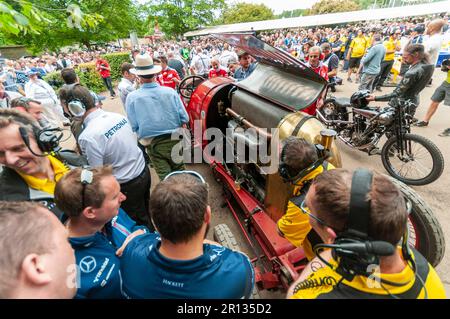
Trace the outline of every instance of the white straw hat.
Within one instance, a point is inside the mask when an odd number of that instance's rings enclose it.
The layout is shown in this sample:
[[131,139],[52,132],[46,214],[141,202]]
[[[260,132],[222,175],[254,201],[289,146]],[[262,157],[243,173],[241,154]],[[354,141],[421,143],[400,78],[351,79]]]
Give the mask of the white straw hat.
[[131,69],[130,70],[131,73],[138,75],[151,75],[159,73],[162,71],[162,67],[160,65],[156,65],[153,63],[153,59],[147,54],[138,54],[135,58],[135,62],[134,64],[135,68]]

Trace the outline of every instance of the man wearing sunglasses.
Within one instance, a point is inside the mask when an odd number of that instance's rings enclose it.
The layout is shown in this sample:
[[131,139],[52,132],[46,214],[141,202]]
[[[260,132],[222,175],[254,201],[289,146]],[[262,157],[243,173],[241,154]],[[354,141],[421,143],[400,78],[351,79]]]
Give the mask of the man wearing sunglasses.
[[320,242],[320,239],[311,227],[308,216],[304,214],[301,206],[311,184],[316,177],[325,171],[331,169],[335,169],[333,165],[325,161],[314,168],[314,163],[319,163],[319,157],[315,146],[303,139],[295,137],[290,137],[285,140],[280,161],[280,167],[284,166],[285,173],[284,175],[281,168],[279,173],[286,182],[293,184],[294,188],[285,214],[277,223],[279,234],[286,238],[296,247],[303,247],[307,258],[310,260],[315,257],[312,247],[315,243]]
[[[407,231],[408,207],[400,190],[392,183],[388,177],[372,172],[369,191],[364,197],[368,203],[369,224],[367,228],[368,240],[383,242],[392,246],[394,253],[380,256],[378,264],[372,264],[372,271],[368,269],[370,276],[363,276],[358,272],[353,279],[344,279],[342,272],[338,273],[340,262],[346,262],[347,267],[353,269],[354,265],[342,257],[336,259],[335,248],[325,250],[320,253],[321,260],[317,258],[311,261],[299,278],[290,288],[287,296],[291,298],[304,299],[356,298],[361,299],[374,298],[378,299],[391,298],[398,299],[445,298],[445,290],[441,281],[433,268],[420,253],[412,249],[394,248],[405,238]],[[325,172],[317,177],[312,184],[301,206],[302,211],[307,216],[312,227],[326,245],[334,244],[338,238],[342,238],[349,235],[349,224],[353,226],[360,221],[351,223],[349,219],[350,213],[350,202],[354,200],[354,191],[351,187],[355,180],[353,173],[343,169],[336,169]],[[360,241],[356,240],[351,242],[357,245]],[[355,253],[352,260],[358,260]],[[363,209],[358,206],[359,213]],[[361,241],[364,247],[365,241]]]
[[79,168],[71,171],[58,182],[55,191],[55,202],[64,213],[62,220],[69,233],[69,240],[75,252],[76,262],[79,269],[80,278],[76,298],[101,299],[113,299],[122,298],[120,286],[121,279],[120,270],[120,253],[129,240],[133,237],[148,231],[147,227],[139,226],[119,207],[126,197],[120,190],[120,185],[112,174],[112,168],[107,166],[89,170]]
[[150,203],[152,220],[158,233],[146,234],[133,239],[124,250],[121,262],[124,294],[129,298],[141,298],[212,299],[236,299],[247,298],[251,296],[254,284],[254,271],[248,257],[241,253],[205,240],[211,220],[211,209],[208,203],[208,188],[202,176],[195,172],[189,171],[171,173],[154,189]]

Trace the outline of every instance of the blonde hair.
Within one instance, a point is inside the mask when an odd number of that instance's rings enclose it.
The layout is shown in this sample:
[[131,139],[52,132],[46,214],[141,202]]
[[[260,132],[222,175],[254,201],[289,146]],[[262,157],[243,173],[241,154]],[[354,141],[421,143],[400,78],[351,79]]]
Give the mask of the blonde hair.
[[12,202],[0,201],[0,246],[2,250],[0,260],[0,299],[9,298],[11,294],[16,287],[17,281],[20,275],[21,265],[26,256],[30,254],[45,254],[50,252],[54,247],[51,238],[53,229],[51,222],[44,213],[45,208],[39,204],[31,202]]

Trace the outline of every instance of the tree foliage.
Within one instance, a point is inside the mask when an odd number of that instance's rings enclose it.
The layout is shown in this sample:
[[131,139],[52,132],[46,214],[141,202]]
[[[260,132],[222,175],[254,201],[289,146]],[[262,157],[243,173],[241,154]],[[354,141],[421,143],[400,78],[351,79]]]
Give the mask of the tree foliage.
[[285,18],[298,17],[302,16],[306,14],[308,10],[304,9],[296,9],[294,10],[285,10],[280,14],[275,17],[278,18]]
[[309,12],[310,15],[317,15],[330,13],[341,12],[355,11],[361,9],[358,3],[353,0],[320,0],[319,2],[315,3],[312,7]]
[[15,0],[0,0],[0,30],[4,36],[11,36],[36,35],[41,33],[45,28],[54,26],[57,23],[63,24],[62,21],[56,21],[54,13],[58,12],[65,17],[64,21],[68,28],[76,28],[80,29],[84,28],[95,27],[102,18],[101,14],[93,13],[92,14],[83,12],[78,5],[72,4],[67,4],[67,6],[57,8],[51,3],[56,1],[41,1]]
[[[4,13],[4,7],[12,8],[15,12],[9,12],[4,15],[11,17],[23,16],[29,20],[27,24],[24,19],[15,19],[17,30],[11,27],[11,23],[5,24],[1,16],[0,31],[5,31],[1,28],[8,28],[4,36],[8,42],[27,45],[32,51],[55,50],[64,46],[75,44],[82,44],[89,47],[94,43],[102,43],[128,36],[131,31],[142,33],[143,19],[140,15],[139,6],[132,0],[87,0],[75,2],[71,0],[36,0],[30,1],[26,0],[0,0],[0,11]],[[1,5],[6,3],[3,8]]]
[[225,6],[225,0],[154,0],[151,4],[147,5],[148,21],[146,23],[151,25],[158,21],[160,27],[162,32],[169,36],[176,36],[184,34],[186,32],[211,25],[216,19],[215,12],[221,12]]
[[268,8],[266,5],[262,4],[240,3],[237,3],[226,9],[223,14],[223,19],[222,23],[227,24],[246,22],[260,21],[267,20],[276,19],[272,9]]

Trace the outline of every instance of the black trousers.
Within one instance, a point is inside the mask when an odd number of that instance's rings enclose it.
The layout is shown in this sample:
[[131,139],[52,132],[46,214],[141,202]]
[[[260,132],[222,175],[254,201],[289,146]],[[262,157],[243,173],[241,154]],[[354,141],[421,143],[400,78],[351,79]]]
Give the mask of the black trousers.
[[127,197],[125,201],[121,203],[121,208],[138,224],[147,226],[151,231],[155,231],[151,222],[149,209],[149,205],[151,181],[150,169],[146,165],[143,172],[137,177],[132,180],[122,184],[120,184],[122,193]]
[[381,69],[379,74],[375,80],[374,85],[374,87],[376,87],[380,88],[384,82],[387,78],[392,67],[394,63],[394,60],[390,61],[382,61],[381,65],[380,66]]
[[110,92],[111,97],[112,96],[115,96],[115,94],[112,84],[111,77],[106,77],[108,78],[102,78],[105,85]]

